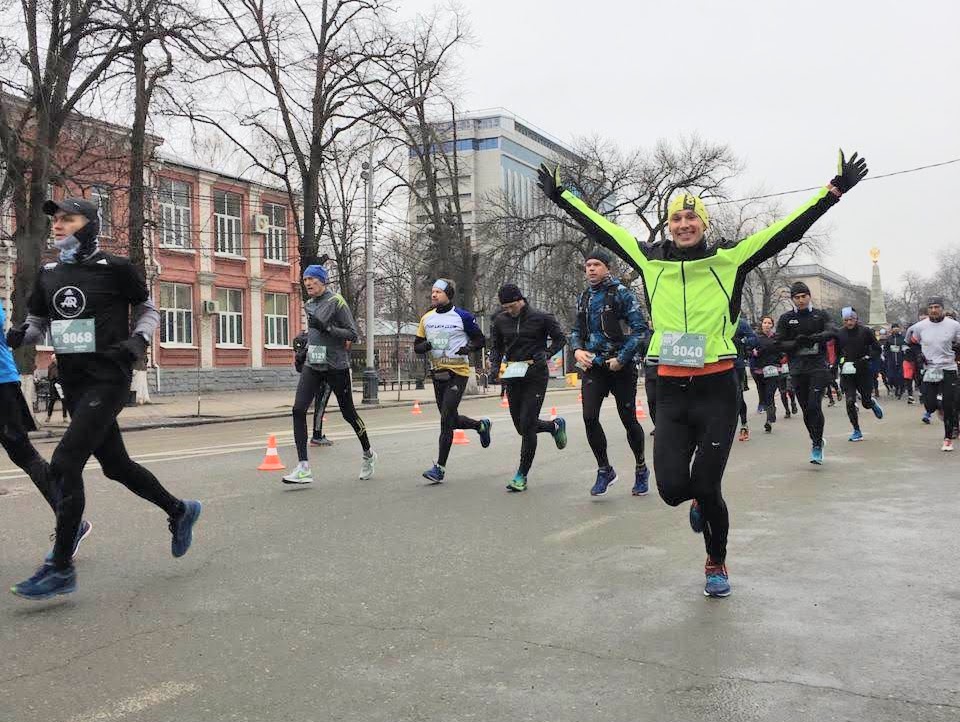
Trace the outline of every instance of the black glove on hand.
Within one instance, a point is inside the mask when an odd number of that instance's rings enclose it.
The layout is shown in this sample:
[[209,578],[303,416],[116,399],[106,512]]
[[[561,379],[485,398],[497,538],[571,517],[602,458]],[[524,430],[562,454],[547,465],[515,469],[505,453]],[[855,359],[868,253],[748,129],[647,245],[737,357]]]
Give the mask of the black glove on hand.
[[854,153],[850,159],[846,161],[842,148],[839,152],[838,167],[838,175],[832,179],[831,184],[842,193],[846,193],[851,189],[867,175],[868,171],[867,165],[864,158],[858,158],[858,154]]
[[560,168],[559,163],[552,172],[545,164],[541,164],[538,170],[538,185],[546,196],[554,203],[559,204],[563,188],[560,178]]
[[140,334],[135,335],[117,344],[116,348],[121,352],[126,355],[127,359],[132,363],[137,361],[145,356],[148,344]]
[[455,352],[455,355],[462,355],[467,356],[475,350],[469,345],[463,346]]
[[24,323],[17,327],[11,327],[6,334],[6,343],[11,350],[18,348],[23,344],[26,333],[29,327],[28,324]]

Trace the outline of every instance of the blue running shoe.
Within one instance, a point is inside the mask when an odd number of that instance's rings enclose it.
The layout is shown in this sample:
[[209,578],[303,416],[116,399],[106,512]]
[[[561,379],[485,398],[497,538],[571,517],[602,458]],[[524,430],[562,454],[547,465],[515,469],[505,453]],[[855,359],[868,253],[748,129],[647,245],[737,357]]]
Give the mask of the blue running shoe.
[[[71,560],[76,558],[80,543],[92,532],[92,524],[86,520],[82,520],[73,544],[71,555]],[[54,552],[52,547],[43,561],[48,564],[52,563]],[[51,540],[55,540],[55,534],[51,534]]]
[[184,502],[184,512],[177,518],[169,518],[168,525],[172,535],[171,548],[172,555],[177,558],[181,557],[186,554],[192,543],[192,534],[193,528],[200,515],[202,507],[200,501],[190,500]]
[[559,417],[554,420],[554,431],[552,435],[558,449],[564,449],[567,445],[566,422],[563,417]]
[[486,448],[489,447],[491,443],[491,435],[492,421],[488,418],[484,418],[480,420],[480,428],[478,431],[482,448]]
[[649,482],[649,469],[645,464],[644,466],[636,470],[635,481],[632,491],[632,496],[640,496],[647,495],[649,491],[648,480]]
[[524,492],[527,488],[527,477],[518,471],[510,482],[506,486],[507,490],[513,492]]
[[862,441],[864,437],[863,437],[862,433],[859,429],[855,429],[850,436],[848,440],[851,442],[857,442]]
[[878,420],[883,419],[884,413],[882,408],[879,403],[874,400],[873,403],[872,410],[875,416]]
[[815,444],[812,446],[810,462],[811,464],[822,465],[823,461],[823,444],[822,442],[819,444]]
[[445,472],[445,468],[435,464],[421,475],[435,484],[439,484],[444,480]]
[[925,412],[923,415],[922,419],[921,419],[924,424],[928,424],[928,426],[931,422],[931,418],[932,414],[929,412]]
[[11,587],[11,592],[15,595],[25,599],[38,601],[48,599],[58,595],[64,595],[76,591],[77,587],[75,570],[72,565],[65,570],[59,571],[51,564],[43,564],[32,577]]
[[699,534],[703,532],[705,525],[705,521],[698,502],[693,500],[689,509],[689,523],[691,528],[695,533]]
[[722,598],[730,595],[731,591],[727,570],[723,564],[714,564],[708,559],[705,565],[705,580],[704,595],[708,597]]
[[608,489],[608,488],[618,480],[615,470],[610,466],[598,469],[596,481],[589,493],[593,496],[603,495]]

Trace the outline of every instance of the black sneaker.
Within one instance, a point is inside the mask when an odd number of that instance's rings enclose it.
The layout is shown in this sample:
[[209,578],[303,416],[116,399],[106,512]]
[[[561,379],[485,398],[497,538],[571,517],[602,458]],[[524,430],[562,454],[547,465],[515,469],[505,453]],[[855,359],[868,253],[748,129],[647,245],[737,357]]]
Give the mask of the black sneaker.
[[168,524],[172,535],[171,550],[173,556],[179,558],[186,554],[192,543],[192,530],[201,513],[202,506],[199,501],[188,500],[183,502],[185,510],[177,518],[170,517]]

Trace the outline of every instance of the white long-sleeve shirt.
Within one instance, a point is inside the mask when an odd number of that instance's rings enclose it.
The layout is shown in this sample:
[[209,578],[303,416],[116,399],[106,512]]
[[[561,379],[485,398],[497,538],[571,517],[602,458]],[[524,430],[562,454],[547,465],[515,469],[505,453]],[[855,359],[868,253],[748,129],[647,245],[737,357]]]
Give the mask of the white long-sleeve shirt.
[[927,367],[944,370],[957,371],[958,367],[953,347],[955,343],[960,344],[960,322],[944,316],[939,322],[933,322],[929,318],[919,321],[908,329],[905,335],[908,341],[920,343],[924,358],[927,360]]

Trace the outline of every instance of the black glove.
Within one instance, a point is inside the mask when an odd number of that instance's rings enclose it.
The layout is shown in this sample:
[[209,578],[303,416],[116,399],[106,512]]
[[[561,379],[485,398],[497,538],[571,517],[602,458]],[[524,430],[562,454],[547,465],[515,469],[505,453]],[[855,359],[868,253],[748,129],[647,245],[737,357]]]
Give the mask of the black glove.
[[552,172],[545,164],[541,164],[538,170],[538,185],[546,196],[553,202],[559,204],[563,190],[560,178],[560,168],[559,163]]
[[475,349],[469,345],[463,346],[455,352],[455,355],[462,355],[466,356],[473,352]]
[[144,338],[140,334],[135,334],[129,338],[115,345],[115,348],[128,362],[133,363],[145,356],[148,345]]
[[24,323],[17,327],[11,327],[6,334],[6,343],[11,350],[18,348],[23,344],[26,333],[29,327],[28,323]]
[[867,165],[865,159],[859,158],[856,152],[850,159],[846,161],[842,148],[839,152],[838,167],[838,175],[832,179],[831,184],[842,193],[846,193],[851,189],[867,175],[868,171]]

